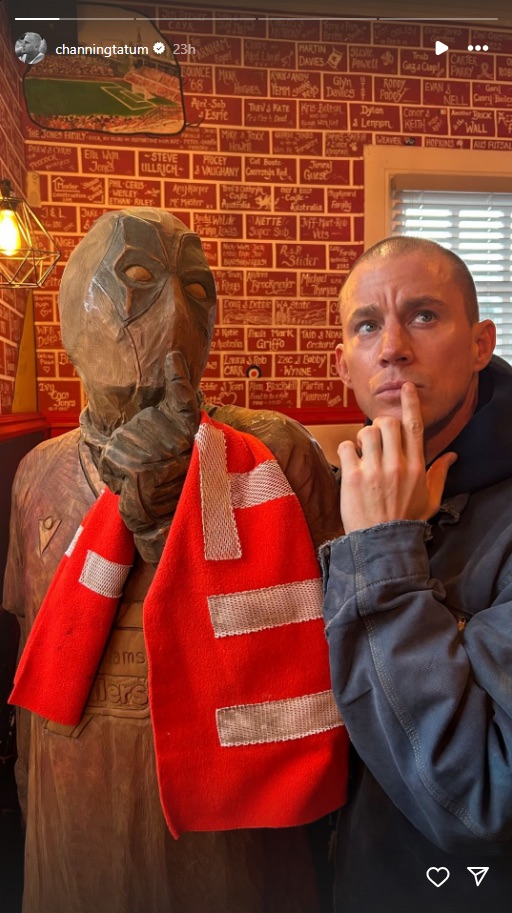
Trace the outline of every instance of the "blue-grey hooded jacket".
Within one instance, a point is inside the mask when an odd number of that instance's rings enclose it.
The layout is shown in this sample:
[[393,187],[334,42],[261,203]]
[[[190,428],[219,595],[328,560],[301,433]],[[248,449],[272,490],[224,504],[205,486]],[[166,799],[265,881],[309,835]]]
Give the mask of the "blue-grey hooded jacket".
[[[340,913],[403,913],[476,913],[485,910],[508,913],[512,903],[512,853],[512,367],[496,357],[480,376],[478,410],[448,449],[457,451],[458,461],[450,468],[440,511],[430,522],[398,521],[351,533],[324,546],[321,554],[325,576],[325,612],[334,692],[355,749],[350,799],[340,816],[337,843],[336,910]],[[467,866],[490,867],[479,886]]]

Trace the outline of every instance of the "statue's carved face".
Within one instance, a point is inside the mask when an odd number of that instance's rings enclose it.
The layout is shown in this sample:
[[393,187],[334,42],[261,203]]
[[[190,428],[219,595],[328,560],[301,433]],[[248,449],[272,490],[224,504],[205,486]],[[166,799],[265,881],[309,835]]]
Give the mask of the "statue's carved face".
[[83,381],[91,411],[106,431],[128,420],[141,409],[159,402],[164,394],[164,368],[166,355],[173,350],[181,352],[188,367],[192,385],[198,387],[207,359],[214,325],[216,297],[214,281],[198,237],[176,218],[162,211],[141,209],[107,214],[98,220],[71,256],[62,279],[59,300],[64,347]]

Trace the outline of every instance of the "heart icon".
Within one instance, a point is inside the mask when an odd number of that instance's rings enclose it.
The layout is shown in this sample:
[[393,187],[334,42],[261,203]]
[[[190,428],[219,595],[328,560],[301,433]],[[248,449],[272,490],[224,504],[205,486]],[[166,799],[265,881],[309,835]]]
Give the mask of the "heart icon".
[[449,870],[445,867],[431,867],[427,870],[426,875],[428,879],[434,886],[439,887],[447,881],[450,876]]

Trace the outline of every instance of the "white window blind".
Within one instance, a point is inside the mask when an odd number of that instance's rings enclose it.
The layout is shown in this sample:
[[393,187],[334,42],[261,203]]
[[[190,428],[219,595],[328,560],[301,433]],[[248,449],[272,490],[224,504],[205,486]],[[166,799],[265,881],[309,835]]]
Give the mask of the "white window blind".
[[403,189],[395,187],[392,193],[392,234],[422,236],[435,241],[457,253],[466,263],[472,274],[477,289],[481,319],[491,318],[497,326],[497,354],[512,363],[512,193],[492,192],[472,192],[443,190]]

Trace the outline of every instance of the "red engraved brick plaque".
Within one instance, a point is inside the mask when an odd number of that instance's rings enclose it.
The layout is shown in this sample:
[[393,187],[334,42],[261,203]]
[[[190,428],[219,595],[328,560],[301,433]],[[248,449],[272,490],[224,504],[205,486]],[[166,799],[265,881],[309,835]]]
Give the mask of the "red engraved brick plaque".
[[474,107],[482,107],[505,108],[512,107],[512,84],[504,83],[483,83],[475,82],[472,87],[473,91],[473,96],[472,103]]
[[328,72],[323,74],[323,98],[327,100],[354,101],[373,101],[371,77],[367,76],[350,75],[345,73],[330,73]]
[[199,64],[210,63],[220,65],[242,66],[242,55],[241,40],[238,38],[214,36],[194,36],[193,45],[195,48],[195,53],[193,59],[194,63]]
[[450,111],[450,132],[455,136],[496,136],[496,119],[494,110],[477,110],[473,109],[454,109]]
[[254,127],[261,126],[280,128],[295,128],[297,120],[297,102],[294,100],[275,99],[270,101],[245,98],[244,101],[244,121],[245,125]]
[[313,155],[318,156],[322,155],[323,145],[323,137],[321,132],[307,131],[274,130],[272,134],[272,153],[275,155]]
[[246,220],[247,239],[292,240],[297,239],[297,220],[295,216],[279,215],[247,215]]
[[345,241],[350,240],[351,231],[350,218],[341,216],[320,216],[308,215],[300,217],[300,239],[311,241]]
[[400,130],[400,108],[396,105],[384,105],[351,103],[349,107],[350,109],[350,123],[351,129],[358,130],[360,129],[364,130],[387,131],[395,132]]
[[277,268],[302,269],[325,269],[327,264],[326,261],[326,250],[324,244],[277,244],[276,262]]
[[218,351],[222,352],[231,351],[243,351],[245,348],[244,329],[240,327],[224,327],[216,326],[212,343],[212,351]]
[[338,274],[325,273],[317,273],[303,272],[300,277],[299,295],[314,298],[338,298],[342,282],[342,278]]
[[271,377],[273,373],[273,356],[269,354],[258,353],[240,355],[228,354],[223,355],[223,376],[231,378],[246,378],[257,379],[260,377]]
[[355,212],[362,213],[364,206],[364,189],[327,188],[327,208],[329,212],[336,213],[346,213]]
[[207,402],[211,402],[221,405],[234,405],[246,407],[247,403],[246,389],[247,381],[210,381],[206,380],[201,383],[201,388]]
[[342,272],[348,272],[363,251],[363,244],[349,245],[343,245],[328,245],[328,266],[330,270]]
[[496,78],[500,80],[512,81],[512,54],[508,56],[498,56],[496,59]]
[[271,189],[266,185],[249,186],[242,184],[221,184],[219,188],[220,196],[220,210],[243,210],[270,211],[272,208],[272,196]]
[[240,181],[242,176],[242,160],[241,156],[234,156],[223,154],[212,155],[208,154],[193,154],[193,173],[194,179],[226,180]]
[[438,105],[442,107],[446,105],[458,107],[471,104],[470,87],[469,83],[463,81],[449,80],[435,80],[427,79],[423,81],[423,99],[425,103],[429,105]]
[[266,39],[262,40],[257,39],[255,40],[247,39],[244,43],[244,62],[246,66],[266,68],[296,69],[296,46],[294,42],[290,41],[274,41]]
[[273,309],[272,300],[267,298],[256,299],[236,298],[223,298],[222,303],[222,322],[226,324],[241,324],[246,325],[250,324],[259,326],[267,324],[272,324],[272,317]]
[[268,380],[260,381],[256,380],[254,381],[249,381],[249,407],[255,409],[270,409],[280,411],[297,407],[298,387],[298,380],[288,380],[274,381]]
[[274,207],[275,211],[294,212],[315,212],[320,213],[324,211],[324,191],[322,188],[288,187],[290,188],[275,187]]
[[247,129],[225,128],[220,127],[220,151],[223,152],[257,154],[267,154],[270,150],[270,139],[268,130],[262,129]]
[[46,171],[69,172],[78,172],[78,152],[76,148],[71,146],[38,144],[26,143],[25,149],[27,170]]
[[332,379],[330,380],[318,380],[310,381],[304,380],[300,382],[300,405],[302,408],[315,409],[329,409],[340,408],[344,406],[345,389],[341,380]]
[[98,147],[92,147],[81,149],[82,169],[83,173],[98,174],[135,175],[135,152],[130,150],[97,148]]
[[400,74],[407,76],[419,76],[437,79],[441,79],[447,76],[447,68],[446,55],[436,55],[434,50],[422,49],[424,50],[400,49]]
[[374,98],[375,102],[401,103],[421,104],[421,80],[396,76],[390,77],[381,77],[375,76]]
[[242,124],[242,100],[236,97],[228,96],[221,97],[196,94],[191,94],[186,97],[187,120],[203,122],[207,125],[216,124],[220,125],[227,124],[237,126]]
[[308,378],[321,377],[327,377],[329,369],[328,357],[327,353],[318,353],[296,354],[276,354],[275,359],[275,371],[276,377],[304,377]]
[[297,297],[297,277],[294,272],[288,270],[284,272],[261,270],[255,270],[248,272],[246,279],[247,295],[251,297],[259,297],[266,295],[280,297],[284,296]]
[[108,203],[113,206],[161,206],[162,188],[161,181],[151,181],[139,179],[135,180],[121,180],[108,178]]
[[272,244],[264,242],[231,242],[225,241],[221,243],[221,255],[223,267],[240,266],[246,267],[261,268],[267,267],[272,268],[273,264],[273,249]]
[[189,93],[197,93],[214,94],[213,71],[213,66],[209,65],[204,65],[184,64],[181,68],[184,90]]
[[373,26],[373,40],[375,45],[408,46],[421,46],[421,26],[418,24],[392,23],[376,22]]
[[353,45],[349,47],[349,72],[377,73],[387,73],[394,74],[398,72],[398,51],[391,47],[382,48],[374,46],[361,46]]
[[285,325],[291,324],[300,325],[322,325],[326,323],[327,306],[327,302],[319,300],[289,299],[279,299],[275,301],[276,316],[275,323]]
[[349,174],[349,162],[337,159],[318,158],[318,159],[305,158],[300,160],[300,179],[302,184],[319,184],[323,186],[327,185],[346,184],[350,183]]
[[141,176],[174,178],[183,180],[190,178],[190,158],[188,153],[183,153],[164,151],[139,151],[139,173]]
[[321,94],[321,77],[319,73],[303,72],[287,70],[272,70],[270,73],[270,94],[272,97],[285,98],[319,98]]
[[105,182],[103,178],[68,176],[64,177],[60,175],[51,177],[51,192],[52,202],[56,203],[60,201],[70,203],[84,202],[97,203],[105,203]]
[[448,120],[446,110],[433,107],[402,107],[403,131],[407,133],[434,134],[448,134]]
[[472,53],[451,51],[447,53],[449,66],[449,77],[454,79],[489,80],[494,80],[494,57],[490,54],[486,54],[479,52]]
[[285,184],[294,184],[297,178],[296,169],[296,162],[286,158],[279,158],[255,156],[249,156],[245,158],[244,177],[246,181],[251,182],[255,181],[259,182],[263,181],[272,183]]
[[242,214],[228,213],[195,212],[194,215],[194,231],[202,238],[243,238],[243,218]]
[[217,189],[217,185],[212,183],[183,183],[167,181],[164,184],[164,207],[172,211],[176,210],[176,208],[189,210],[194,209],[210,210],[217,208],[217,200],[216,195]]
[[83,234],[88,231],[96,221],[99,218],[104,214],[110,210],[98,207],[80,207],[80,230]]
[[[443,22],[442,33],[442,40],[452,49],[467,51],[470,36],[468,27],[463,27],[445,26]],[[423,25],[423,44],[425,48],[434,49],[436,41],[440,38],[439,26]],[[481,43],[490,43],[485,41]]]
[[321,129],[328,130],[347,130],[347,103],[331,101],[299,101],[299,128],[308,130],[310,129],[317,130]]
[[219,378],[221,373],[221,355],[214,353],[210,353],[207,364],[203,373],[203,378]]
[[215,75],[216,93],[220,95],[255,96],[268,96],[268,75],[266,70],[254,68],[231,67],[217,66]]
[[244,295],[244,274],[242,270],[219,269],[214,272],[218,295],[230,297],[235,296],[239,297]]
[[253,351],[295,352],[297,348],[297,330],[293,328],[283,329],[271,327],[257,328],[249,327],[247,331],[248,348]]
[[81,409],[81,397],[80,382],[70,380],[66,381],[58,380],[40,380],[38,383],[38,400],[40,410],[44,413],[78,413]]
[[309,327],[299,329],[299,347],[301,351],[329,351],[333,350],[340,341],[338,329],[327,327]]
[[298,57],[298,70],[328,70],[330,69],[343,71],[347,69],[347,47],[343,44],[334,44],[330,42],[314,43],[316,42],[300,42],[297,49]]
[[77,232],[77,210],[75,206],[69,206],[53,205],[49,204],[37,208],[37,213],[42,223],[49,232]]

